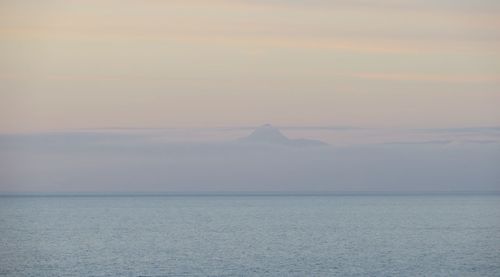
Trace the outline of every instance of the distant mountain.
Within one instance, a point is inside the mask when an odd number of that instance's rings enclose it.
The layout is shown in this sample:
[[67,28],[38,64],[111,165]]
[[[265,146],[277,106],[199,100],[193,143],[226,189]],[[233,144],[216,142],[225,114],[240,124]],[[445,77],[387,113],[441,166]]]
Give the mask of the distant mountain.
[[326,146],[328,144],[318,140],[302,139],[290,139],[281,133],[279,129],[269,124],[265,124],[257,128],[249,135],[245,137],[238,140],[239,142],[248,143],[264,144],[281,145],[291,146],[298,147],[321,146]]

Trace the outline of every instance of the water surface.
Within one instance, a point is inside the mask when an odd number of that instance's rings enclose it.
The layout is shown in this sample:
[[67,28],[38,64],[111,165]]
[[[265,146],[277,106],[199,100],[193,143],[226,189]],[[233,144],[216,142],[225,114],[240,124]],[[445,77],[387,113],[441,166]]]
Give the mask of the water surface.
[[500,195],[426,195],[288,196],[227,196],[97,196],[75,197],[70,196],[48,197],[0,197],[0,276],[333,276],[500,276]]

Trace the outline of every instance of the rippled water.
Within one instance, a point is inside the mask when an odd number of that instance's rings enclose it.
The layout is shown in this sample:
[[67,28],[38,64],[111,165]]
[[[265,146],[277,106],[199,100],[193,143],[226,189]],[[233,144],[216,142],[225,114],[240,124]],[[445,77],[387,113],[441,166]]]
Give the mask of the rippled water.
[[500,196],[435,196],[183,196],[59,197],[0,197],[0,276],[6,276],[335,276],[500,276]]

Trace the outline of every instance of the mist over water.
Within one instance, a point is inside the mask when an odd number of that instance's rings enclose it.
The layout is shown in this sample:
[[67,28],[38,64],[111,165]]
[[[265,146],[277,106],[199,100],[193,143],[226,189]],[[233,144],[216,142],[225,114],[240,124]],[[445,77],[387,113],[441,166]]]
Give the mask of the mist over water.
[[0,277],[115,276],[500,276],[500,0],[451,0],[215,0],[126,1],[120,0],[0,0]]
[[[500,162],[500,133],[495,129],[420,131],[416,134],[408,132],[396,135],[381,131],[349,129],[319,129],[326,134],[314,136],[310,129],[302,130],[308,132],[299,136],[287,128],[283,131],[268,124],[255,129],[231,130],[216,130],[211,132],[224,137],[210,140],[203,130],[192,130],[186,135],[180,131],[162,130],[77,131],[62,133],[48,133],[17,135],[0,135],[0,192],[5,193],[68,193],[194,192],[288,192],[391,191],[410,192],[437,191],[499,191],[500,175],[497,166]],[[346,145],[337,143],[344,137],[356,141]]]

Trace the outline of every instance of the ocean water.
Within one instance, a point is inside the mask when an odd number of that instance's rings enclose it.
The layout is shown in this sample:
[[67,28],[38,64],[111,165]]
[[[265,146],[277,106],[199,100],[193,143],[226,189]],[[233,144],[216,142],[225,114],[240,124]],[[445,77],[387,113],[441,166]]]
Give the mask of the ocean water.
[[500,276],[500,195],[418,195],[292,196],[277,196],[186,196],[12,197],[0,197],[0,276]]

